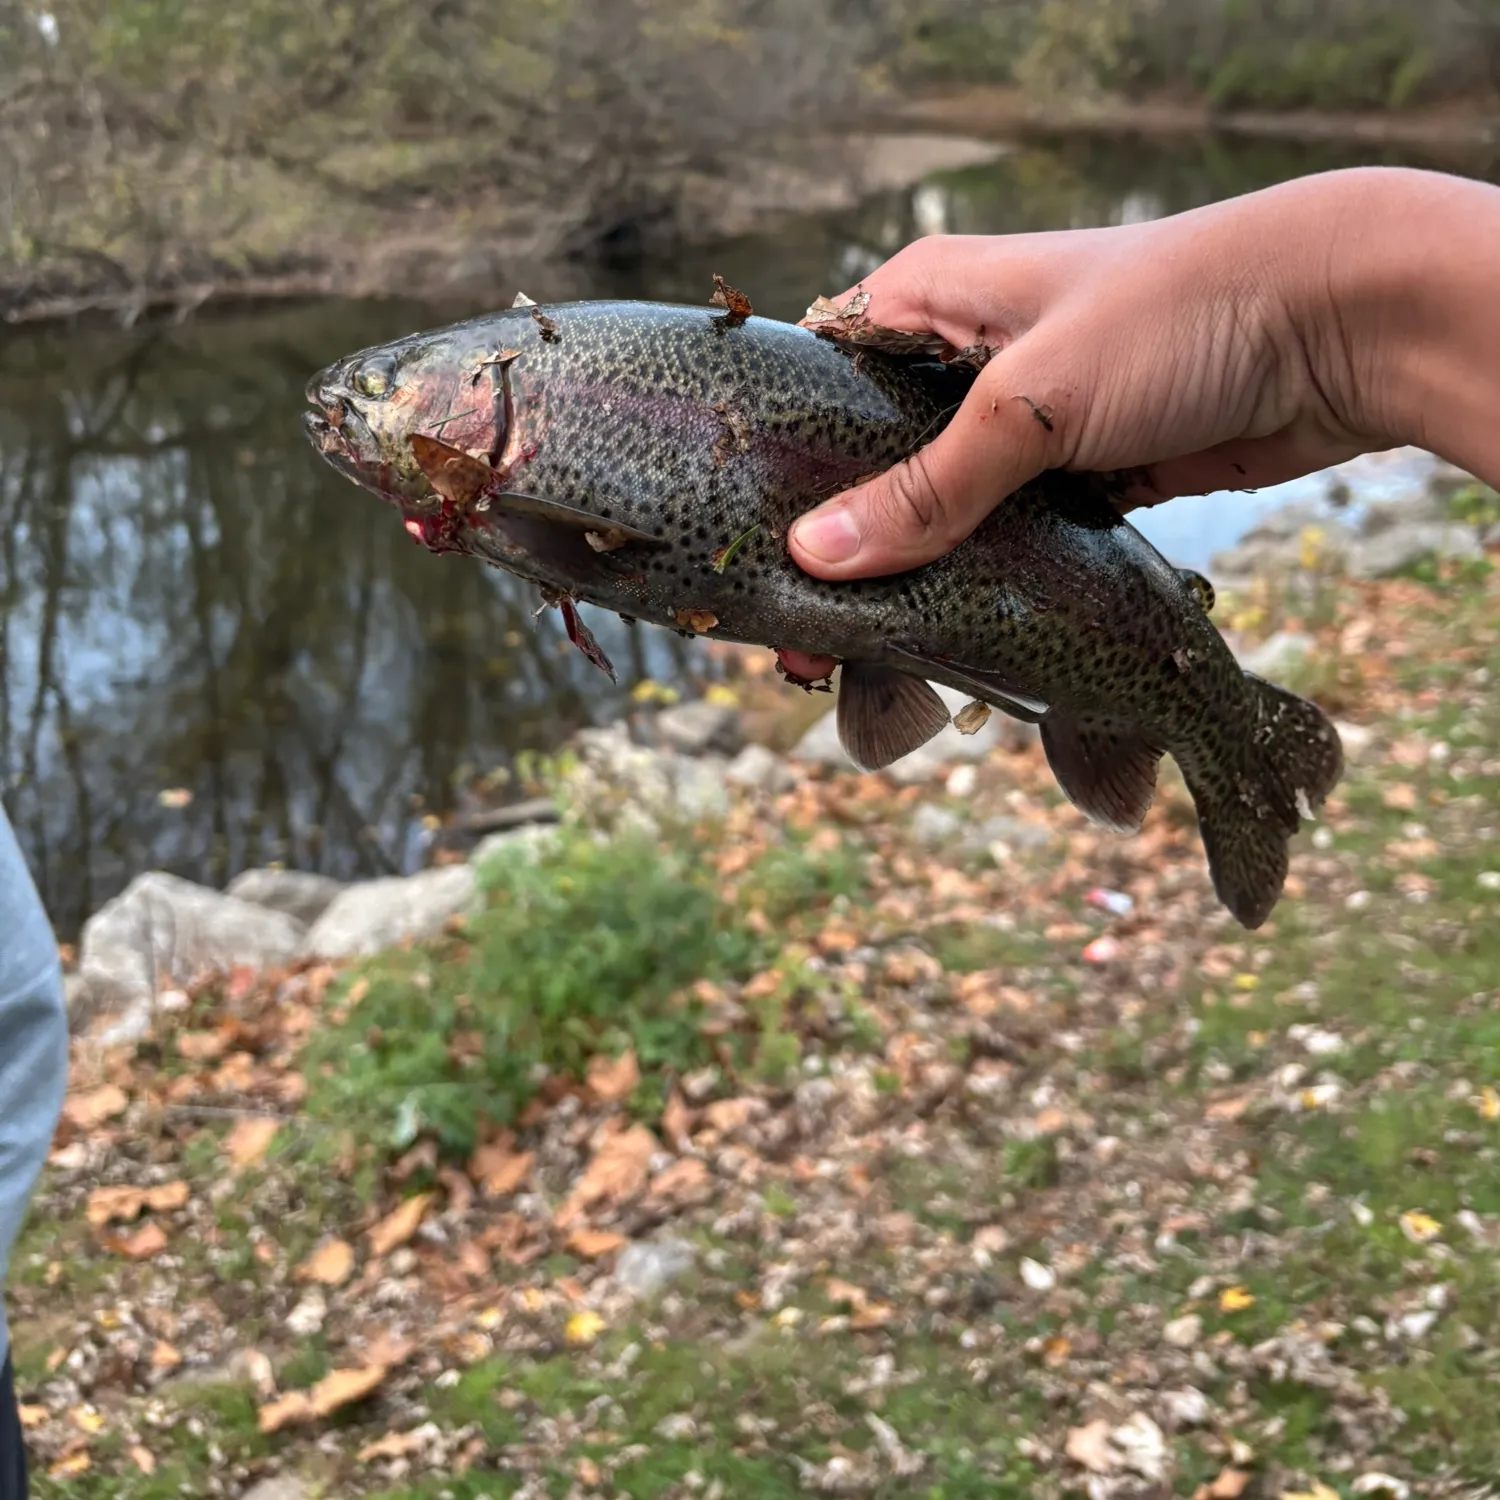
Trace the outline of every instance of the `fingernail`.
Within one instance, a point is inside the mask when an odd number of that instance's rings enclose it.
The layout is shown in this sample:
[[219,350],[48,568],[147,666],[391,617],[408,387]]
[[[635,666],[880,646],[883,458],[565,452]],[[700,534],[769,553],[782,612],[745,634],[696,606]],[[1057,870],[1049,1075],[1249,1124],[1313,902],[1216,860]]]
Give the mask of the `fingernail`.
[[792,531],[803,551],[826,563],[842,563],[853,559],[859,551],[861,538],[854,519],[846,507],[840,506],[817,513],[797,522]]

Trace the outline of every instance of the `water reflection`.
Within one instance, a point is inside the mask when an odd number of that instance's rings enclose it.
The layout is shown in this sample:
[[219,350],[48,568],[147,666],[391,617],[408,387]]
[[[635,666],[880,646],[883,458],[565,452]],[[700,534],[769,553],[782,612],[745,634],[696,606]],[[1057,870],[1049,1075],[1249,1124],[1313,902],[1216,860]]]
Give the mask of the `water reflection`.
[[[217,885],[247,865],[273,859],[346,877],[409,865],[414,818],[450,808],[465,778],[614,711],[641,676],[679,678],[705,670],[691,644],[663,631],[594,622],[622,677],[616,689],[565,644],[554,615],[533,619],[534,595],[502,574],[416,549],[387,512],[316,461],[299,430],[306,375],[336,356],[468,309],[332,304],[131,332],[4,333],[0,347],[0,771],[7,805],[59,929],[66,933],[140,869],[156,866]],[[630,295],[703,302],[714,270],[750,291],[760,312],[795,319],[817,293],[841,290],[919,233],[1014,231],[1113,222],[1165,213],[1352,158],[1348,153],[1199,142],[1184,150],[1117,140],[1012,150],[992,166],[951,173],[843,216],[812,220],[669,265],[558,273],[533,296]]]

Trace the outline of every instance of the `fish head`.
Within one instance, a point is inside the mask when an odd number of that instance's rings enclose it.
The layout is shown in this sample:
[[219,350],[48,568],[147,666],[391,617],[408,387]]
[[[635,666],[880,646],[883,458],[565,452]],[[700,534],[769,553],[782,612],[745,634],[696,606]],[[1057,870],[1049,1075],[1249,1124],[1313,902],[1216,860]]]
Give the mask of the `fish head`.
[[[489,464],[498,461],[507,441],[508,413],[504,369],[516,352],[504,343],[512,320],[501,316],[415,335],[353,353],[316,373],[305,388],[310,407],[302,422],[311,444],[331,466],[351,480],[410,513],[438,506],[442,500],[413,448],[413,437],[425,436]],[[518,325],[513,331],[518,341],[525,331]]]

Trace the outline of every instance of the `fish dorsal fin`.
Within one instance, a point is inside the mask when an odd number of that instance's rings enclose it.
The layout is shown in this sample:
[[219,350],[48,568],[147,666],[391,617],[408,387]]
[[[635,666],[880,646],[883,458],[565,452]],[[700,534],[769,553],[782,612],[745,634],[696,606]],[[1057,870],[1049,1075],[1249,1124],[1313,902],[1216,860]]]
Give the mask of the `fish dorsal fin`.
[[924,745],[950,723],[950,716],[941,698],[927,682],[890,667],[846,660],[841,667],[836,723],[842,747],[860,769],[870,771],[882,769]]
[[1163,752],[1130,726],[1101,718],[1061,718],[1050,716],[1041,722],[1041,737],[1050,767],[1067,798],[1093,821],[1118,833],[1138,832],[1154,798],[1158,763]]
[[888,645],[885,649],[885,656],[914,670],[926,673],[940,681],[952,681],[982,700],[1023,721],[1038,722],[1049,710],[1050,704],[996,672],[975,668],[959,662]]

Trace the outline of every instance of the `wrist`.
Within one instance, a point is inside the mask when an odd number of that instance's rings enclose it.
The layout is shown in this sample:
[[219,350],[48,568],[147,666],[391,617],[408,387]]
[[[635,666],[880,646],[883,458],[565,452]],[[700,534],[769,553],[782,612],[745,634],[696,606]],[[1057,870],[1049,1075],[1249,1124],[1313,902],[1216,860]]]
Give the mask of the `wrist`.
[[1472,180],[1419,170],[1368,168],[1302,180],[1306,216],[1288,238],[1283,256],[1285,296],[1307,360],[1308,376],[1333,422],[1375,447],[1418,445],[1494,482],[1500,482],[1500,431],[1493,417],[1500,375],[1500,277],[1492,248],[1500,238],[1500,190]]

